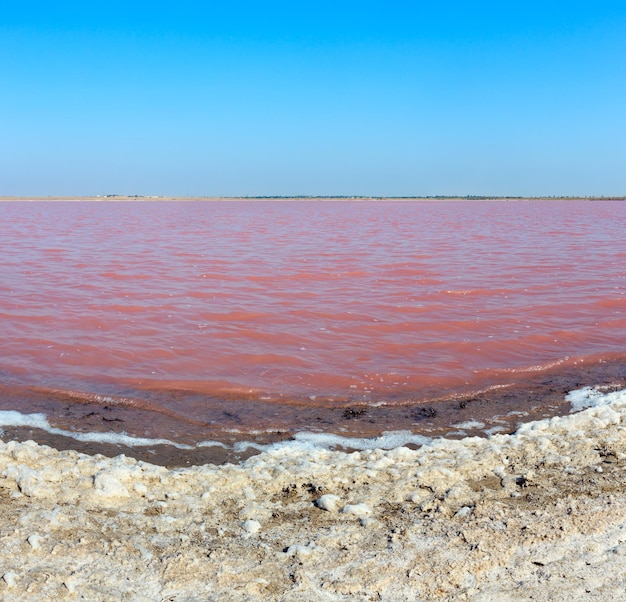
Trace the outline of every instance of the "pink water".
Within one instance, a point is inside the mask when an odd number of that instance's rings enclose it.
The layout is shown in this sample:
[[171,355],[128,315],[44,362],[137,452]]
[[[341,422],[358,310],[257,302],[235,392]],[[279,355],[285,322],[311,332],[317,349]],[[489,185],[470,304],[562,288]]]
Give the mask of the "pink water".
[[79,399],[97,403],[112,400],[161,415],[165,431],[178,419],[196,429],[292,427],[296,416],[311,408],[384,403],[401,405],[510,382],[532,369],[542,371],[554,365],[626,355],[626,202],[596,201],[443,202],[267,201],[177,202],[5,202],[0,204],[0,376],[11,401],[25,411],[42,408],[42,391],[65,391],[64,402],[47,408],[52,414]]

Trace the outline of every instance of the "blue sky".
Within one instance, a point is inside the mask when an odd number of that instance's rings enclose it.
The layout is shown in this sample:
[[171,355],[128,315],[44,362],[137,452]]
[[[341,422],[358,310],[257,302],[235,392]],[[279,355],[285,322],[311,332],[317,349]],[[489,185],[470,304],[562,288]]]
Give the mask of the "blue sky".
[[622,195],[626,192],[626,3],[622,1],[517,2],[229,2],[121,2],[3,2],[0,21],[0,195],[94,195],[99,194],[236,195]]

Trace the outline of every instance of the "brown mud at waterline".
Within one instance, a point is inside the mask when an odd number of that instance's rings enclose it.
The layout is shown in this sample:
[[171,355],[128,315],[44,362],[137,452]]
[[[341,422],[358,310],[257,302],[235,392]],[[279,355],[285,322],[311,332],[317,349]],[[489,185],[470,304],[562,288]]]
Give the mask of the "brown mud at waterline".
[[[390,431],[408,431],[426,437],[456,438],[515,432],[519,424],[569,413],[570,405],[565,399],[567,392],[581,387],[603,385],[626,386],[626,361],[622,356],[609,359],[570,363],[535,372],[516,373],[509,383],[501,382],[478,391],[458,392],[436,396],[433,391],[412,397],[392,398],[372,404],[358,399],[317,399],[315,405],[303,400],[275,400],[271,402],[242,398],[235,395],[206,400],[206,420],[182,416],[175,411],[176,401],[188,400],[195,392],[176,390],[167,392],[169,408],[154,400],[148,401],[91,394],[81,394],[40,387],[18,387],[0,384],[0,410],[18,410],[25,413],[44,413],[53,427],[79,433],[119,433],[137,437],[164,438],[192,447],[186,450],[172,445],[129,446],[119,443],[87,442],[28,426],[3,427],[3,441],[20,441],[33,440],[60,450],[72,450],[111,457],[121,454],[167,467],[212,464],[238,463],[260,452],[255,446],[233,449],[233,445],[245,441],[260,446],[292,439],[297,432],[329,433],[346,437],[373,438]],[[201,441],[215,442],[211,445],[195,447]]]

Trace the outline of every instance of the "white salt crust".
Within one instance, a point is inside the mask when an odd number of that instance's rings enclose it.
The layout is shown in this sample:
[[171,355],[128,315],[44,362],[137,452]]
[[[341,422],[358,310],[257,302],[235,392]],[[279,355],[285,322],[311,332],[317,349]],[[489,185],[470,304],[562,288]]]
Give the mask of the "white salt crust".
[[297,445],[275,447],[238,465],[208,466],[170,470],[122,456],[113,459],[58,451],[32,443],[0,442],[0,600],[177,600],[318,601],[379,600],[623,600],[626,568],[626,391],[605,392],[588,390],[574,394],[575,404],[592,405],[578,413],[523,425],[516,434],[429,442],[419,449],[366,450],[349,454]]

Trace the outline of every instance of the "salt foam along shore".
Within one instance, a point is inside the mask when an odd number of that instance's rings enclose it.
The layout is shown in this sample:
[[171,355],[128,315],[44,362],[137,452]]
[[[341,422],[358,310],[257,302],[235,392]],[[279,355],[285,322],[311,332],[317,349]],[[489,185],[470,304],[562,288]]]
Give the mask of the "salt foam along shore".
[[568,397],[579,413],[523,425],[515,435],[494,435],[488,439],[436,440],[416,450],[404,448],[347,453],[316,449],[297,442],[272,448],[240,465],[208,466],[169,470],[121,456],[113,459],[59,451],[32,443],[0,443],[0,598],[9,600],[283,600],[287,601],[382,600],[535,600],[622,599],[626,591],[626,391],[583,389]]

